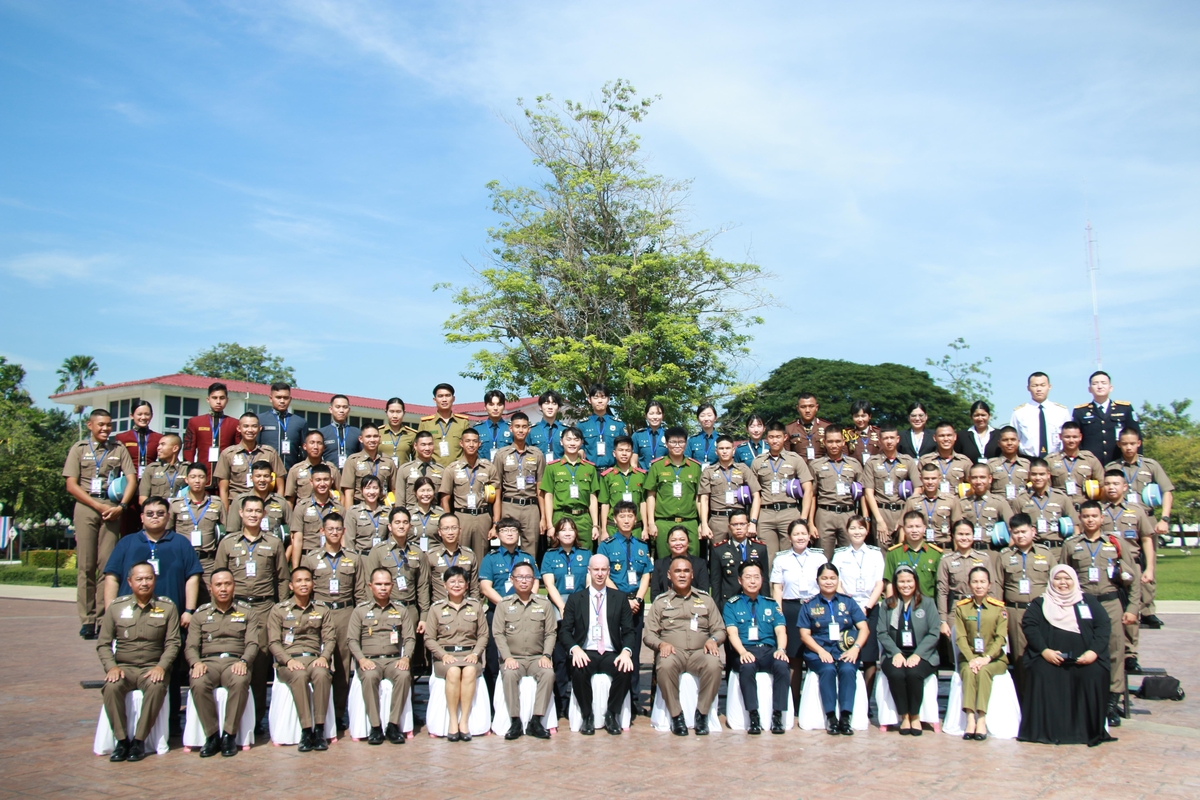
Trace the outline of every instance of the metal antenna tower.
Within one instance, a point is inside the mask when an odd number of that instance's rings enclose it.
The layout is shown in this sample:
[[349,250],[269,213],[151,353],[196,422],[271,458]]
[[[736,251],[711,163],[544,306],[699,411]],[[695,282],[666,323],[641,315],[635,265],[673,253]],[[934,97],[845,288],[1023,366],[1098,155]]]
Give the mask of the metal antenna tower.
[[1086,223],[1085,234],[1086,259],[1091,289],[1093,310],[1095,363],[1097,369],[1103,368],[1102,359],[1096,276],[1098,270],[1096,254],[1097,247],[1093,229],[1089,219]]

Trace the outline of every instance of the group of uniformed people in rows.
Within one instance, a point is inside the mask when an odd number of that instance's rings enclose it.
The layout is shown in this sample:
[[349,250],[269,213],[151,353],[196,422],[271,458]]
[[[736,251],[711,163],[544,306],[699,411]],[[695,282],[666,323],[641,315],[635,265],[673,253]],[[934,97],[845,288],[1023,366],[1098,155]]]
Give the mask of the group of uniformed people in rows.
[[[209,388],[210,414],[191,419],[184,437],[150,433],[151,409],[140,405],[133,430],[110,438],[112,419],[101,409],[88,419],[89,438],[72,448],[63,473],[75,499],[81,636],[95,638],[97,568],[136,597],[131,574],[109,569],[125,510],[140,507],[147,562],[158,572],[146,511],[167,504],[162,531],[188,541],[201,567],[179,597],[185,624],[197,614],[229,613],[258,635],[258,647],[240,653],[261,716],[272,657],[289,687],[315,688],[312,720],[296,695],[308,743],[317,750],[326,711],[318,683],[329,679],[342,722],[352,666],[396,656],[379,675],[411,671],[421,635],[450,698],[467,710],[480,654],[490,691],[501,668],[534,675],[549,669],[561,711],[580,663],[559,626],[544,624],[550,643],[525,636],[527,653],[505,655],[494,618],[510,597],[566,620],[567,602],[589,585],[592,549],[604,558],[604,587],[620,593],[630,614],[629,670],[600,660],[631,688],[636,713],[640,641],[658,651],[656,677],[677,733],[685,733],[663,661],[676,649],[724,656],[742,675],[766,668],[796,692],[805,662],[818,674],[832,732],[850,732],[832,709],[848,707],[834,688],[845,666],[873,673],[881,651],[897,662],[913,655],[887,647],[878,604],[894,607],[896,571],[911,572],[923,598],[936,598],[943,655],[968,626],[955,626],[956,604],[971,603],[971,571],[982,566],[990,576],[987,594],[1006,616],[1008,647],[1021,675],[1021,613],[1042,593],[1054,563],[1077,558],[1082,587],[1116,610],[1111,656],[1113,692],[1125,681],[1122,667],[1137,668],[1138,612],[1153,622],[1154,538],[1169,518],[1172,485],[1156,463],[1140,455],[1141,440],[1131,413],[1108,399],[1108,375],[1091,376],[1093,399],[1067,420],[1047,398],[1049,379],[1037,372],[1028,380],[1032,402],[1014,412],[1013,425],[993,431],[987,404],[975,403],[968,432],[940,422],[927,435],[918,403],[905,431],[870,425],[869,405],[856,402],[851,427],[822,421],[815,397],[800,395],[797,420],[785,425],[752,417],[743,443],[717,432],[713,406],[698,408],[699,434],[664,426],[662,405],[648,404],[645,428],[632,434],[608,410],[608,393],[600,386],[588,392],[593,414],[576,426],[559,421],[560,397],[551,391],[538,398],[543,417],[535,426],[520,411],[505,420],[503,393],[486,393],[487,419],[474,426],[453,410],[454,388],[440,383],[433,392],[437,410],[414,430],[403,425],[404,403],[395,397],[386,404],[387,426],[348,426],[349,401],[342,395],[331,398],[332,425],[309,432],[302,418],[289,413],[290,386],[274,384],[270,418],[222,416],[228,391],[219,383]],[[655,595],[674,613],[672,596],[714,609],[691,616],[677,646],[648,629]],[[371,740],[403,741],[394,719],[380,732],[376,698]],[[439,618],[481,626],[450,625],[465,641],[440,641]],[[715,680],[701,674],[701,703],[715,696]],[[212,585],[217,575],[235,587],[224,602]],[[750,691],[751,732],[762,731]],[[675,579],[687,564],[687,590]],[[395,616],[397,625],[363,624]],[[470,737],[452,720],[451,735]],[[619,626],[609,644],[628,638]],[[769,581],[771,600],[757,596]]]

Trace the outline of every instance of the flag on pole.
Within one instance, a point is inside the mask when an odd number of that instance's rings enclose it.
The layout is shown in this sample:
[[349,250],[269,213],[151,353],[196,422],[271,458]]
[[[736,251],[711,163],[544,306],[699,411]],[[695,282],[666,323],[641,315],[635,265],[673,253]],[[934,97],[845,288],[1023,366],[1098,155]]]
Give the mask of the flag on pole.
[[13,528],[12,517],[0,517],[0,549],[8,547],[11,538],[15,538],[17,531]]

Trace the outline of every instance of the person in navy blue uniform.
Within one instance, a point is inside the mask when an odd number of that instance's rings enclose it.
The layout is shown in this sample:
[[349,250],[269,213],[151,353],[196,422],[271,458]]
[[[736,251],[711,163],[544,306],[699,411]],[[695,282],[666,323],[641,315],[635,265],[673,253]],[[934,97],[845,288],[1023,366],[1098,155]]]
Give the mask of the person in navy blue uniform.
[[767,453],[769,449],[765,439],[766,423],[762,416],[753,413],[748,419],[746,424],[747,428],[748,440],[738,445],[735,451],[734,460],[749,466],[757,456]]
[[698,462],[703,466],[717,462],[716,441],[720,433],[714,428],[718,416],[712,403],[703,403],[698,406],[696,416],[702,430],[688,439],[684,455]]
[[504,393],[498,390],[490,390],[484,394],[485,409],[487,413],[487,419],[478,423],[474,427],[479,433],[481,441],[480,455],[490,461],[494,461],[496,453],[500,448],[513,444],[510,423],[503,419],[506,405],[506,397]]
[[331,423],[320,428],[324,443],[323,460],[335,464],[340,471],[344,466],[348,457],[360,451],[362,447],[360,440],[361,430],[357,427],[348,425],[350,402],[346,396],[338,394],[331,397],[330,402]]
[[782,715],[786,711],[790,679],[789,660],[786,649],[787,631],[781,610],[771,599],[760,595],[764,578],[764,565],[755,559],[741,562],[739,569],[739,581],[743,591],[724,604],[723,617],[729,642],[736,657],[732,668],[737,671],[742,700],[750,718],[748,733],[756,736],[762,733],[756,680],[758,672],[769,672],[772,677],[772,714],[770,728],[772,734],[784,734]]
[[636,466],[643,470],[647,469],[653,461],[667,454],[665,435],[666,427],[663,422],[665,414],[663,404],[655,399],[647,403],[645,414],[646,427],[634,432],[632,436],[634,453],[636,457]]
[[709,592],[720,608],[741,591],[740,572],[741,566],[748,561],[757,560],[765,570],[769,569],[770,560],[768,547],[760,541],[749,536],[748,512],[743,509],[734,510],[729,519],[729,527],[730,539],[715,548],[711,551],[709,573],[710,577]]
[[1089,377],[1089,390],[1093,398],[1091,402],[1078,405],[1073,409],[1072,416],[1075,422],[1079,423],[1083,436],[1081,449],[1093,453],[1102,464],[1107,464],[1120,458],[1119,435],[1122,430],[1136,423],[1135,411],[1129,402],[1110,400],[1112,387],[1110,375],[1103,371],[1096,371]]
[[543,417],[537,424],[533,425],[527,438],[527,444],[540,450],[548,463],[561,459],[563,455],[561,436],[568,426],[558,420],[557,415],[563,401],[561,395],[554,391],[547,391],[539,396],[538,402]]
[[571,517],[561,518],[553,531],[553,542],[557,543],[544,554],[541,565],[541,578],[549,598],[559,612],[558,634],[552,658],[555,672],[555,701],[560,714],[565,712],[569,707],[571,685],[570,681],[568,653],[561,636],[562,618],[567,601],[573,593],[586,588],[588,563],[591,552],[577,547],[578,533]]
[[504,597],[511,595],[514,591],[511,577],[512,567],[520,563],[527,563],[533,568],[535,580],[532,591],[537,592],[537,581],[540,576],[534,557],[519,549],[521,529],[520,522],[512,518],[502,518],[497,525],[497,536],[501,544],[483,557],[478,575],[480,592],[489,604],[486,613],[489,639],[486,651],[484,675],[490,696],[494,695],[495,682],[500,671],[500,658],[491,631],[495,611]]
[[588,401],[593,411],[592,415],[578,425],[583,436],[585,458],[600,470],[610,467],[616,462],[613,453],[614,439],[627,434],[625,423],[608,412],[610,397],[607,388],[594,384],[589,390]]
[[270,387],[271,414],[260,414],[261,429],[257,439],[259,443],[273,447],[283,460],[286,469],[290,470],[295,464],[304,459],[303,444],[309,430],[306,418],[290,412],[291,394],[291,386],[285,382],[274,382]]
[[[637,641],[641,642],[644,623],[645,604],[654,567],[647,545],[632,534],[637,521],[637,506],[631,502],[621,501],[614,508],[614,522],[618,531],[599,545],[598,553],[607,557],[609,561],[609,585],[624,593],[629,605]],[[639,712],[638,679],[640,667],[640,645],[632,651],[634,670],[630,680],[630,689],[634,714]]]
[[[852,735],[851,718],[855,698],[859,656],[862,645],[870,634],[866,617],[857,603],[850,596],[837,592],[840,576],[836,567],[827,562],[818,569],[817,578],[820,593],[802,605],[797,622],[801,640],[806,649],[805,656],[806,665],[818,675],[822,705],[826,715],[826,731],[831,735]],[[840,717],[835,713],[840,708]]]

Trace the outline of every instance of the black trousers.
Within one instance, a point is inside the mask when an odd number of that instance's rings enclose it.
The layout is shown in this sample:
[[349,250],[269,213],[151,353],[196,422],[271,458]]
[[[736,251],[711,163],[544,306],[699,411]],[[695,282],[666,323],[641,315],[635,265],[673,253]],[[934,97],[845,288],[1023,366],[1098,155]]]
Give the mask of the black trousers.
[[607,706],[608,713],[618,715],[626,694],[630,689],[631,673],[619,671],[615,665],[615,660],[622,651],[607,651],[602,655],[593,650],[585,651],[590,660],[584,667],[571,667],[571,679],[576,699],[584,718],[591,717],[593,705],[593,694],[591,686],[591,677],[598,673],[609,675],[612,681]]
[[758,711],[757,675],[760,671],[772,674],[772,711],[786,711],[787,698],[790,687],[790,673],[789,662],[774,657],[775,647],[771,645],[749,645],[744,648],[756,658],[753,663],[742,663],[735,651],[732,656],[733,669],[737,672],[744,708],[748,711]]
[[898,715],[904,716],[917,716],[922,703],[925,679],[935,673],[935,667],[923,659],[914,667],[894,667],[891,658],[883,658],[880,666],[886,677]]
[[488,632],[488,642],[485,652],[484,677],[490,698],[495,696],[495,686],[500,670],[500,660],[498,650],[492,632],[492,625],[496,609],[495,605],[489,605],[486,615]]

